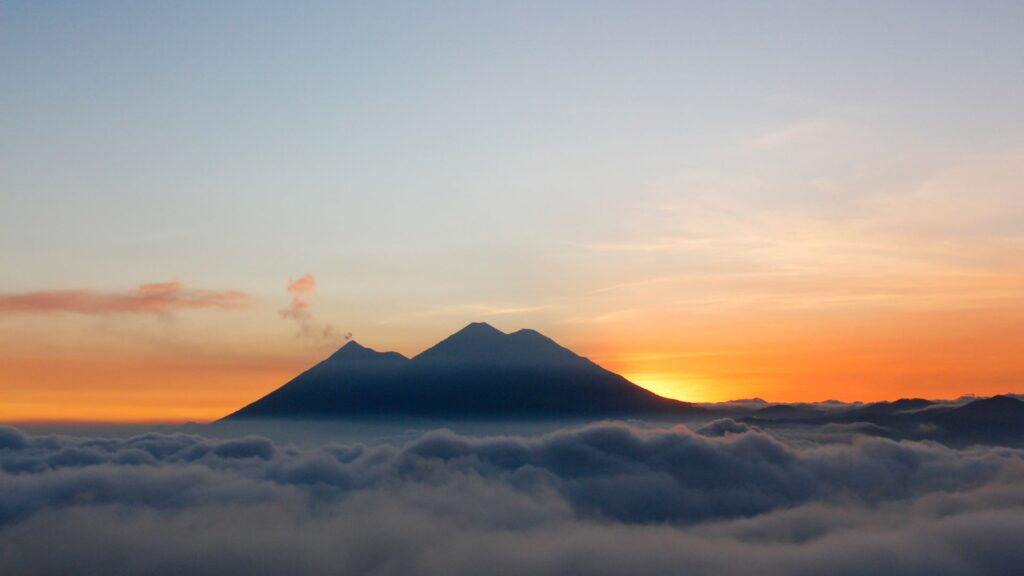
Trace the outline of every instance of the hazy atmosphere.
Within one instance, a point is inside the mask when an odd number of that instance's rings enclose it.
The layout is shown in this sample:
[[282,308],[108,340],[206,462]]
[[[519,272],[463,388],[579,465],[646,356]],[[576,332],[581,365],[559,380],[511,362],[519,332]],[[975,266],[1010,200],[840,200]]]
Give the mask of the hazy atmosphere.
[[[363,344],[412,355],[471,320],[487,320],[504,329],[533,327],[663,395],[702,402],[756,396],[779,401],[895,399],[1009,392],[1024,374],[1023,319],[1024,99],[1022,8],[1017,2],[685,3],[234,3],[198,4],[5,2],[0,9],[0,192],[0,380],[3,420],[211,420],[275,386],[341,344],[349,331]],[[305,317],[284,317],[287,282],[312,274]],[[140,301],[147,284],[166,284],[156,302]]]
[[0,574],[53,574],[844,574],[1012,575],[1024,573],[1024,551],[1010,535],[1024,533],[1024,3],[1015,1],[541,2],[32,2],[0,0]]

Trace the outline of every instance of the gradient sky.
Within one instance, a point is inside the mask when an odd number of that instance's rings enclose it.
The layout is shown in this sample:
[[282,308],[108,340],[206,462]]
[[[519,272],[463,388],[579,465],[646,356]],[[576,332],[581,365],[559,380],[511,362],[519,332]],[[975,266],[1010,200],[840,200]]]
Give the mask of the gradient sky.
[[4,2],[0,8],[0,420],[203,420],[216,418],[265,393],[338,346],[350,331],[363,345],[414,354],[470,321],[483,319],[506,331],[529,326],[662,394],[699,402],[758,396],[777,401],[955,396],[1023,390],[1024,358],[1024,4],[1017,2],[423,2],[340,3],[200,2]]

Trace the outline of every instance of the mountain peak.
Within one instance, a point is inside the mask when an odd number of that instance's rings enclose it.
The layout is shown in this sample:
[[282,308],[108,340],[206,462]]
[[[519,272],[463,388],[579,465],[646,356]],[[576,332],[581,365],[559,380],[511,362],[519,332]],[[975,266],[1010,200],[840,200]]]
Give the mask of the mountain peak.
[[549,342],[554,343],[554,341],[536,330],[530,329],[521,329],[507,335],[512,339],[523,342]]
[[482,336],[504,336],[506,334],[486,322],[472,322],[451,336],[456,336],[460,335],[477,337]]
[[346,363],[361,362],[388,359],[399,359],[406,360],[406,358],[395,352],[378,352],[370,348],[363,346],[354,340],[350,340],[333,353],[327,360],[328,362],[345,361]]
[[511,333],[505,333],[484,322],[474,322],[417,356],[415,360],[422,362],[464,365],[494,364],[539,365],[554,367],[551,363],[578,362],[582,359],[535,330],[524,329]]
[[332,354],[332,357],[336,357],[355,354],[359,354],[365,351],[371,351],[370,349],[363,346],[354,340],[349,340]]
[[1024,402],[1012,397],[1005,395],[997,395],[992,397],[975,400],[955,410],[964,413],[970,412],[985,413],[992,411],[1004,411],[1008,410],[1016,412],[1024,411]]

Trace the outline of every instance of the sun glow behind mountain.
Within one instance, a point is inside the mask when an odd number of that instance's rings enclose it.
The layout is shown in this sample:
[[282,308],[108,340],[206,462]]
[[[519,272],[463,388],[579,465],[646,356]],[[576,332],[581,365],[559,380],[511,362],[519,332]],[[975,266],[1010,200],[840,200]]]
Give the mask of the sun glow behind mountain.
[[702,402],[715,401],[714,397],[701,392],[712,386],[707,382],[699,383],[695,378],[684,375],[672,373],[660,373],[636,372],[623,374],[627,379],[663,397],[683,400],[693,402]]

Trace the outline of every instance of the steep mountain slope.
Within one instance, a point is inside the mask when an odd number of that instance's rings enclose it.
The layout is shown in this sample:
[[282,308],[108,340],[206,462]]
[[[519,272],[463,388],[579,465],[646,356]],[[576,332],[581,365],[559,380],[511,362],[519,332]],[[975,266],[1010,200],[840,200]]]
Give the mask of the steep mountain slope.
[[227,419],[258,418],[372,418],[392,416],[412,416],[463,419],[539,417],[621,416],[703,412],[702,408],[656,395],[578,355],[531,329],[506,334],[485,323],[473,323],[410,360],[394,352],[380,353],[351,342],[325,360],[273,392],[227,417]]

